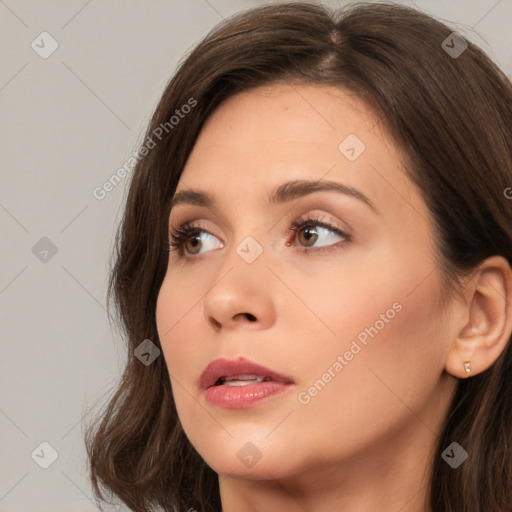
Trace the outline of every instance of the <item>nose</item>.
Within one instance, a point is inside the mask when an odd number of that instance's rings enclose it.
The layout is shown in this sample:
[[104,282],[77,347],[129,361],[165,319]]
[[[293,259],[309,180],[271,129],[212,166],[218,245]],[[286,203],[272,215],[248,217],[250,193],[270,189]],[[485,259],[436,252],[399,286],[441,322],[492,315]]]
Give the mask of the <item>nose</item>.
[[208,324],[216,331],[241,329],[248,330],[256,330],[267,329],[274,324],[276,313],[273,292],[275,288],[269,285],[272,281],[272,274],[266,266],[263,255],[250,264],[244,261],[233,248],[232,254],[226,255],[225,259],[215,276],[214,283],[202,301],[203,315]]

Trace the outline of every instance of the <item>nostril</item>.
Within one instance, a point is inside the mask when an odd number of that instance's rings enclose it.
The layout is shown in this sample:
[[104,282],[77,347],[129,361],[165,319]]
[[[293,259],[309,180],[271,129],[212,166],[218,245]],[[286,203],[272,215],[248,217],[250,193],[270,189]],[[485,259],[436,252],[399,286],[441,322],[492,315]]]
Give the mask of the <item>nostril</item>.
[[212,317],[211,320],[211,321],[216,328],[219,328],[221,325],[221,323],[216,320],[216,319]]
[[241,317],[246,317],[249,321],[253,322],[256,321],[256,317],[253,315],[249,313],[238,313],[240,314],[236,314],[234,317],[235,320],[240,320],[243,318]]

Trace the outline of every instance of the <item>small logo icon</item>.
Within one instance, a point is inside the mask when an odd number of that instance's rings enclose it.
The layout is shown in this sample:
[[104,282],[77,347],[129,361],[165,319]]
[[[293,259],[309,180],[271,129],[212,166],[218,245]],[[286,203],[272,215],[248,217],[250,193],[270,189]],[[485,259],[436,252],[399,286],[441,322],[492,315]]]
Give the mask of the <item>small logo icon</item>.
[[441,457],[454,469],[458,468],[468,457],[468,453],[456,442],[453,442],[442,452]]
[[32,248],[32,252],[41,262],[46,263],[57,253],[58,249],[56,245],[47,237],[42,237]]
[[339,144],[338,149],[349,161],[353,162],[365,151],[366,147],[364,143],[354,134],[350,134]]
[[252,468],[262,457],[262,453],[252,442],[247,442],[237,453],[238,459],[248,468]]
[[159,357],[161,352],[159,348],[149,339],[146,339],[138,345],[134,351],[134,354],[144,365],[149,366],[153,361]]
[[456,32],[452,32],[442,43],[442,47],[451,57],[455,59],[459,57],[468,47],[468,43],[460,34]]
[[31,458],[43,469],[47,469],[56,461],[58,457],[58,453],[48,442],[44,441],[35,448],[31,454]]
[[253,237],[249,236],[244,239],[237,247],[236,251],[247,263],[251,263],[255,261],[263,252],[263,248]]
[[59,46],[57,42],[48,32],[44,31],[34,39],[31,44],[32,49],[42,58],[45,59],[49,58]]

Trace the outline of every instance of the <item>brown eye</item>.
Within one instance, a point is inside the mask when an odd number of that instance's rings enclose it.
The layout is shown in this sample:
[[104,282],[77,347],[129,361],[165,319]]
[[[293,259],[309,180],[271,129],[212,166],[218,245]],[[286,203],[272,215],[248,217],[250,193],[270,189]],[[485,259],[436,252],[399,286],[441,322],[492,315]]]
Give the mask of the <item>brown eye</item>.
[[186,251],[192,254],[196,254],[199,253],[201,245],[201,240],[199,236],[195,235],[191,237],[184,243]]
[[[295,235],[299,247],[321,251],[328,251],[343,243],[350,241],[350,236],[337,227],[319,219],[309,219],[303,220],[299,219],[293,223],[290,229]],[[315,246],[318,240],[326,242]]]
[[297,232],[297,238],[300,244],[308,247],[312,247],[318,238],[318,234],[315,229],[308,226]]
[[177,251],[180,256],[186,258],[185,254],[196,255],[201,253],[201,249],[205,246],[208,248],[217,248],[223,246],[219,243],[215,243],[216,237],[207,230],[199,226],[195,226],[186,224],[170,231],[169,236],[170,251]]

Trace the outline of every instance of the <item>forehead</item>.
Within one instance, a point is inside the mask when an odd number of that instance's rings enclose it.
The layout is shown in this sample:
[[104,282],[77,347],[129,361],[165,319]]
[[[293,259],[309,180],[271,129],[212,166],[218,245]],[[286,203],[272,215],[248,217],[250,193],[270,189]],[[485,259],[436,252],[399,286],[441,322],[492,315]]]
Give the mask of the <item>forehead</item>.
[[[208,146],[219,149],[238,147],[245,150],[252,148],[254,153],[263,153],[259,149],[270,148],[278,154],[287,154],[292,151],[302,153],[303,144],[330,147],[337,155],[340,138],[345,133],[366,133],[376,125],[378,119],[362,101],[349,91],[331,87],[314,85],[295,86],[279,84],[270,86],[260,87],[231,97],[218,107],[206,122],[196,142],[195,153]],[[196,156],[192,153],[191,160]]]
[[399,208],[409,209],[403,202],[413,203],[421,201],[418,192],[405,173],[399,151],[383,128],[378,116],[360,99],[349,91],[328,86],[279,84],[257,88],[231,97],[221,104],[207,120],[190,155],[178,185],[177,191],[188,188],[201,189],[215,195],[219,202],[231,203],[242,209],[255,199],[260,206],[267,200],[269,191],[285,181],[296,179],[330,179],[361,190],[376,204],[394,201]]

